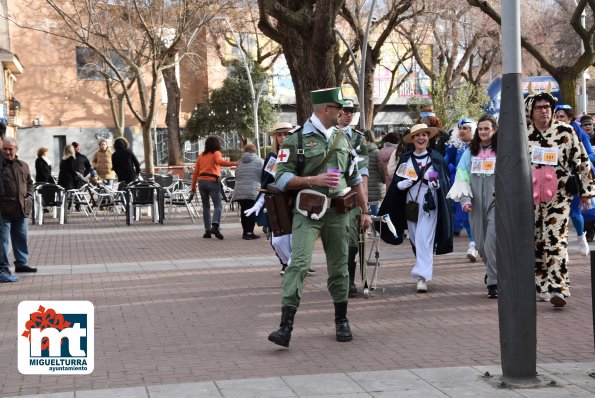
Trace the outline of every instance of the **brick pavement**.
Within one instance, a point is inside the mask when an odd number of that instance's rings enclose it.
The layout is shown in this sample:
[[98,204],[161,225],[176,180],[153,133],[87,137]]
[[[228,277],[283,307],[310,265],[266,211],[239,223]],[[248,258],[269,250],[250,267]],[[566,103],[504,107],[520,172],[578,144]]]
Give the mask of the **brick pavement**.
[[[243,241],[237,219],[229,215],[223,230],[225,241],[201,239],[202,228],[182,219],[163,226],[142,222],[133,226],[108,227],[103,224],[89,228],[81,221],[63,227],[52,224],[31,227],[32,264],[40,267],[39,275],[25,275],[19,283],[0,284],[0,336],[0,396],[18,395],[259,377],[499,364],[497,301],[485,298],[482,263],[471,264],[464,258],[465,238],[456,238],[457,253],[436,257],[435,279],[429,285],[429,294],[419,295],[408,277],[413,257],[408,246],[390,247],[382,244],[379,289],[371,300],[357,299],[350,301],[349,316],[355,339],[349,343],[335,343],[332,304],[327,291],[320,244],[315,251],[318,274],[308,278],[303,303],[298,312],[290,349],[281,349],[266,340],[266,335],[278,326],[280,310],[278,263],[266,241]],[[96,360],[94,373],[87,376],[22,376],[17,369],[16,344],[16,307],[21,300],[90,300],[96,307]],[[572,299],[562,312],[545,303],[538,303],[538,363],[594,362],[588,259],[578,257],[574,245],[571,251]],[[108,272],[96,271],[99,266],[105,267]]]

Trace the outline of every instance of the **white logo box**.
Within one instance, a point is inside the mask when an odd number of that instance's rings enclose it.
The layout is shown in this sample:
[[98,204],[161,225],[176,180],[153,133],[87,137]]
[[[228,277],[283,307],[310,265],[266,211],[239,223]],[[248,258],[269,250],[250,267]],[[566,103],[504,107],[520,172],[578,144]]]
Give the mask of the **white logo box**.
[[18,307],[18,371],[23,374],[47,374],[54,375],[91,374],[94,368],[94,305],[88,301],[41,301],[22,301]]

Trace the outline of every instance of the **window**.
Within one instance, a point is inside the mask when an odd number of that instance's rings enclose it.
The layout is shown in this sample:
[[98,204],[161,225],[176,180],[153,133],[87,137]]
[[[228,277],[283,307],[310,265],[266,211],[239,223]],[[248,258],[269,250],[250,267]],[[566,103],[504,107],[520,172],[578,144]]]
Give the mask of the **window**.
[[[90,48],[76,47],[77,76],[79,80],[103,80],[106,75],[116,80],[116,75],[114,71],[106,65],[100,55]],[[125,78],[130,76],[129,69],[120,56],[115,52],[109,52],[111,61]]]

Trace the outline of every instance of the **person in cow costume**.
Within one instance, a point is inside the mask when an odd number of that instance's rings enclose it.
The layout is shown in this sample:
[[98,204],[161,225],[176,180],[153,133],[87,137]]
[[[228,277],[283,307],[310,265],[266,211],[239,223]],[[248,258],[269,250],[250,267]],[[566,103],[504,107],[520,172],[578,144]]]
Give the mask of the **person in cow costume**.
[[532,174],[535,224],[535,280],[538,301],[551,302],[555,307],[564,307],[570,294],[568,283],[568,257],[567,252],[569,215],[572,198],[575,194],[579,195],[581,208],[589,208],[591,199],[595,194],[595,186],[592,178],[591,165],[584,148],[570,125],[552,119],[556,99],[548,92],[533,93],[530,89],[531,94],[525,99],[525,109],[531,121],[528,131],[528,148]]

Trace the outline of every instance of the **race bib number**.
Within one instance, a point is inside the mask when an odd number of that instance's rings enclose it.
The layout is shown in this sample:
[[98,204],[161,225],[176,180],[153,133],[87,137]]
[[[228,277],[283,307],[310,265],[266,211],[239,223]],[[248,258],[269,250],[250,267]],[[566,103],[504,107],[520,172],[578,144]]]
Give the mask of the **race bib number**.
[[280,150],[277,159],[277,161],[281,163],[286,163],[288,160],[290,155],[290,151],[288,148],[284,148]]
[[556,166],[558,163],[558,148],[556,147],[549,148],[543,147],[539,147],[535,146],[537,147],[533,147],[531,158],[532,163],[545,165]]
[[482,159],[477,157],[473,157],[471,165],[471,174],[480,174],[489,175],[494,174],[495,170],[495,166],[496,158],[490,158]]
[[399,167],[396,174],[401,177],[413,180],[417,180],[418,178],[417,174],[415,170],[412,166],[405,163],[404,163],[399,166]]
[[265,167],[265,171],[274,177],[276,172],[277,160],[275,157],[271,156]]

